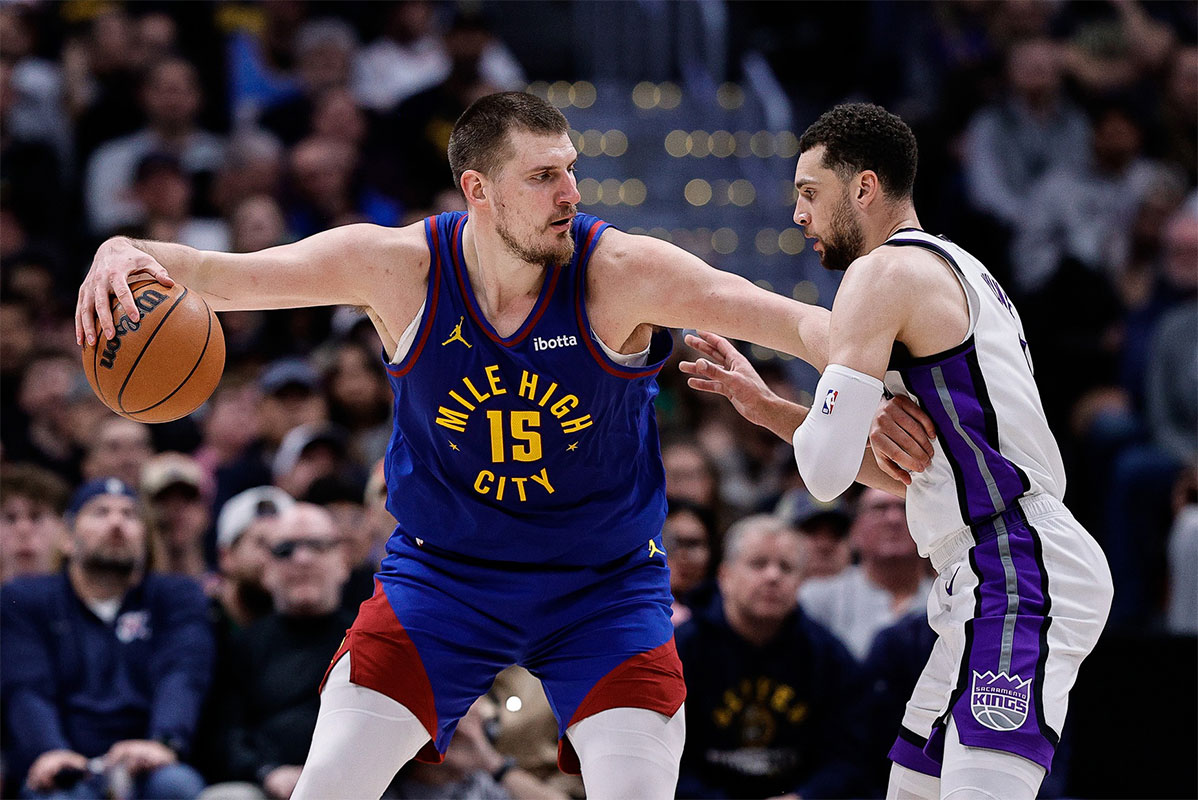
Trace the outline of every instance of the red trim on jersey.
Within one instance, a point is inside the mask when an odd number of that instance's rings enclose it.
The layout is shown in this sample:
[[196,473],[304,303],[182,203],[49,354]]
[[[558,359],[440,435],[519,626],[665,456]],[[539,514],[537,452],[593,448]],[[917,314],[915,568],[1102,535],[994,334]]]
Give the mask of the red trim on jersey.
[[437,230],[436,217],[428,217],[425,222],[432,239],[432,255],[429,279],[432,283],[431,290],[431,298],[425,312],[425,319],[420,335],[410,351],[402,361],[402,365],[395,368],[388,366],[387,370],[389,374],[395,377],[402,377],[408,373],[414,365],[431,332],[437,306],[439,294],[439,285],[441,270],[441,259],[437,239]]
[[536,305],[519,329],[509,338],[500,337],[476,308],[477,301],[465,278],[466,270],[460,251],[460,238],[466,217],[462,217],[454,231],[451,241],[456,274],[467,310],[476,324],[490,340],[502,346],[510,348],[522,342],[531,332],[547,308],[561,272],[561,267],[551,267],[549,276]]
[[[614,708],[640,708],[658,712],[669,717],[677,713],[686,697],[686,688],[673,637],[668,641],[652,650],[630,657],[612,670],[595,684],[577,708],[567,727],[597,713]],[[579,758],[566,736],[559,739],[558,764],[562,771],[571,774],[580,774]]]
[[321,692],[333,667],[345,653],[351,654],[350,679],[351,683],[382,693],[409,709],[429,733],[430,739],[414,758],[425,763],[441,763],[445,757],[435,747],[438,719],[431,685],[419,653],[396,616],[377,578],[373,597],[361,604],[358,615],[332,660],[320,685]]

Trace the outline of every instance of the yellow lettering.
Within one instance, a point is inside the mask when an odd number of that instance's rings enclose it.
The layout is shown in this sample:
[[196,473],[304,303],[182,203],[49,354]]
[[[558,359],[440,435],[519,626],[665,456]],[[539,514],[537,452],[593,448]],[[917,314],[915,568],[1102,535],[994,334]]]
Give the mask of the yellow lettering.
[[563,432],[568,433],[576,432],[592,425],[593,421],[589,414],[574,419],[562,422],[561,424]]
[[795,692],[793,688],[786,685],[780,685],[775,691],[771,699],[770,704],[773,710],[780,713],[784,712],[794,698]]
[[578,406],[578,398],[572,394],[564,397],[557,401],[550,409],[554,416],[559,419]]
[[801,721],[807,716],[808,710],[808,706],[804,703],[800,703],[793,708],[786,717],[790,723],[797,723]]
[[539,405],[543,407],[549,399],[554,393],[558,386],[557,382],[552,382],[545,393],[538,402]]
[[742,710],[744,705],[742,699],[729,690],[724,693],[724,704],[731,712],[736,713]]
[[527,500],[524,485],[528,478],[513,477],[511,480],[517,487],[520,501],[523,502]]
[[455,391],[452,390],[447,393],[469,411],[475,410],[476,406],[470,403],[463,398]]
[[536,431],[527,429],[538,427],[540,420],[540,412],[532,411],[512,411],[511,432],[513,438],[524,443],[523,445],[514,445],[512,453],[515,460],[525,462],[532,462],[540,460],[542,456],[541,435]]
[[478,402],[481,403],[491,396],[489,393],[484,394],[480,394],[478,390],[474,387],[469,378],[464,377],[462,380],[465,385]]
[[542,468],[540,472],[531,476],[530,475],[531,480],[544,486],[548,494],[553,494],[554,490],[549,481],[546,468]]
[[756,684],[756,700],[759,702],[764,702],[769,695],[772,685],[772,681],[766,677],[758,677]]
[[535,400],[535,394],[539,376],[524,369],[522,373],[518,395],[522,397],[531,400]]
[[496,500],[502,501],[503,497],[506,481],[506,477],[500,475],[496,494]]
[[466,428],[466,423],[468,419],[468,415],[442,406],[437,410],[440,415],[436,420],[436,423],[459,432],[464,432]]
[[493,463],[502,463],[504,460],[504,449],[502,416],[503,412],[500,410],[491,410],[486,412],[490,425],[491,452]]
[[501,377],[497,373],[500,365],[489,365],[485,370],[491,391],[496,396],[505,394],[507,390],[501,387]]
[[713,715],[714,719],[718,727],[725,728],[731,724],[732,720],[732,714],[728,711],[724,709],[717,709]]
[[475,490],[481,494],[486,494],[490,491],[490,486],[484,486],[484,478],[488,482],[493,482],[495,478],[494,474],[488,470],[483,470],[479,472],[474,485]]

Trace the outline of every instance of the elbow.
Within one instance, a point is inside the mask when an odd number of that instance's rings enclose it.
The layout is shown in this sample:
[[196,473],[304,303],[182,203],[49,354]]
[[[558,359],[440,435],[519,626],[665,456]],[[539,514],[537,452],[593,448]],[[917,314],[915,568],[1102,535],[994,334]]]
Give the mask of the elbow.
[[804,430],[805,426],[800,426],[793,439],[796,463],[801,478],[808,492],[817,500],[824,503],[832,502],[850,487],[856,476],[856,469],[852,467],[844,457],[843,448],[837,448],[840,452],[824,452],[810,432]]

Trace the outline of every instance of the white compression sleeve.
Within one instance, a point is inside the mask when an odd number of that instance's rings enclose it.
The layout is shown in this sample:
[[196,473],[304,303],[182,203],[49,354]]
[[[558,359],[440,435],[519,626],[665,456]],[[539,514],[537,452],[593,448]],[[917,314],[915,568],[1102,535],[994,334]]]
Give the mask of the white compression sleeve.
[[830,364],[825,370],[817,386],[812,407],[804,421],[795,432],[793,442],[798,470],[809,492],[820,501],[827,502],[836,498],[852,484],[860,468],[872,421],[883,393],[883,383],[876,378],[838,364]]
[[429,740],[429,734],[411,711],[386,695],[349,682],[350,654],[345,654],[334,667],[323,689],[317,723],[307,760],[291,800],[324,800],[328,798],[379,798],[402,765],[412,758]]
[[586,795],[591,800],[622,800],[626,798],[639,798],[643,800],[672,800],[675,794],[685,735],[685,707],[680,708],[672,718],[648,709],[621,707],[606,710],[577,722],[568,729],[567,734],[579,758]]

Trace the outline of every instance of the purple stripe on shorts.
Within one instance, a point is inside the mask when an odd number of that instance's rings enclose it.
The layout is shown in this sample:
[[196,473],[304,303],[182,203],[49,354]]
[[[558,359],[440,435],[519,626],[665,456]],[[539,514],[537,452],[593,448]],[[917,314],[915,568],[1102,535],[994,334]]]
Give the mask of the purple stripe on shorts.
[[888,755],[889,759],[893,762],[914,771],[934,777],[939,777],[941,772],[941,764],[926,754],[920,745],[910,740],[920,738],[903,731],[896,740]]

